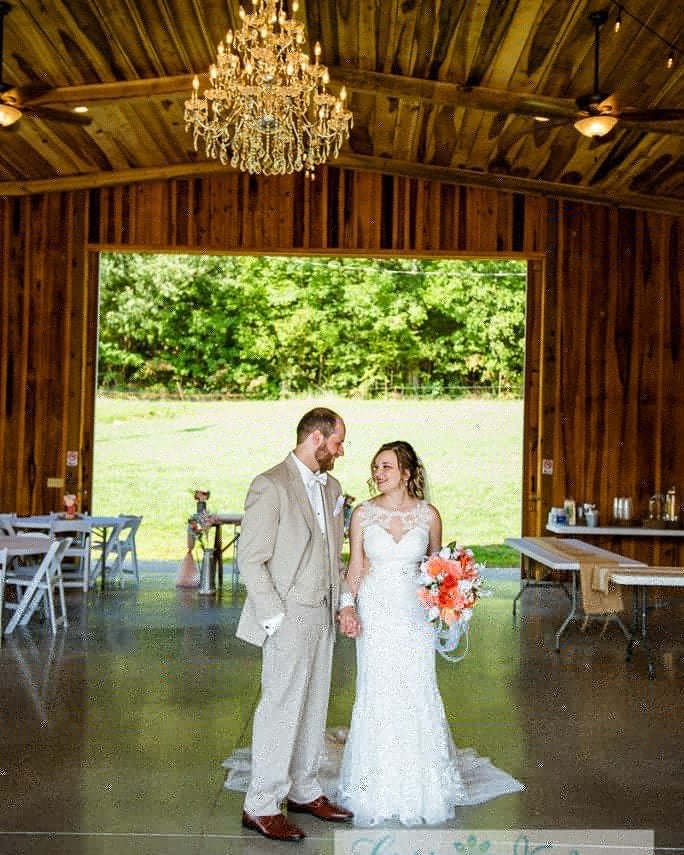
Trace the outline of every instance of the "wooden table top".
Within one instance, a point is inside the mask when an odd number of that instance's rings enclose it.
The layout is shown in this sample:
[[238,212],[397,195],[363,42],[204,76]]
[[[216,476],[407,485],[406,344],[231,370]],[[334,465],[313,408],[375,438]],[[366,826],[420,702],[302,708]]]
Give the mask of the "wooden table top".
[[[580,562],[576,554],[579,551],[589,559],[598,562],[604,560],[609,563],[618,563],[623,566],[630,567],[646,567],[644,563],[595,546],[578,539],[570,538],[543,537],[523,537],[519,538],[506,538],[505,543],[530,558],[554,570],[580,571]],[[569,554],[563,555],[564,546],[575,554]]]
[[215,518],[217,523],[224,524],[230,524],[237,525],[241,524],[243,517],[243,513],[229,512],[220,512],[210,515]]

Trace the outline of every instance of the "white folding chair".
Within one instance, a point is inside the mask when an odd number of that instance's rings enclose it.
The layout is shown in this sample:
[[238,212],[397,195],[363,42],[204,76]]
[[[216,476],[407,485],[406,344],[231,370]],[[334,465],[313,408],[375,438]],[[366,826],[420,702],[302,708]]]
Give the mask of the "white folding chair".
[[14,524],[14,514],[0,514],[0,534],[5,534],[12,537],[15,533]]
[[0,550],[0,648],[2,645],[2,618],[4,603],[5,584],[7,568],[7,560],[8,552],[6,548]]
[[121,589],[125,586],[126,576],[132,576],[136,584],[139,583],[139,571],[136,544],[136,534],[142,520],[142,516],[128,515],[121,515],[119,519],[122,523],[119,529],[116,545],[116,558],[115,565],[112,569],[112,576],[118,575]]
[[[52,632],[56,633],[58,624],[62,624],[66,629],[68,623],[64,590],[61,569],[61,564],[64,554],[71,544],[70,537],[52,542],[43,558],[39,563],[13,567],[6,574],[6,584],[14,585],[17,590],[17,603],[7,604],[7,608],[14,608],[14,613],[3,634],[10,635],[18,625],[25,626],[31,618],[39,605],[43,603]],[[61,616],[56,618],[53,596],[55,587],[58,592]]]
[[124,519],[120,517],[111,528],[107,536],[103,540],[93,539],[91,543],[91,553],[95,554],[99,553],[97,559],[93,560],[91,555],[89,578],[89,585],[94,588],[98,578],[102,577],[105,582],[113,576],[118,567],[118,544],[119,534],[124,523]]
[[90,576],[91,550],[91,536],[90,525],[87,519],[79,519],[69,520],[55,519],[51,525],[50,533],[52,537],[61,538],[67,536],[72,538],[71,546],[66,551],[62,565],[63,583],[65,587],[79,587],[87,593]]

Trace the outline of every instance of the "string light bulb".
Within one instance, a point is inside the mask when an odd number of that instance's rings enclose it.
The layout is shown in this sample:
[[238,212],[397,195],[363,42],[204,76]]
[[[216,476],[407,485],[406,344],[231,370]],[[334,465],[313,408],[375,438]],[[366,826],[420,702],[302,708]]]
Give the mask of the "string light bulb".
[[674,64],[674,53],[675,52],[671,51],[670,52],[667,59],[666,66],[668,70],[672,69]]
[[622,20],[622,10],[621,6],[618,10],[617,16],[615,21],[614,28],[615,33],[619,33],[621,28]]

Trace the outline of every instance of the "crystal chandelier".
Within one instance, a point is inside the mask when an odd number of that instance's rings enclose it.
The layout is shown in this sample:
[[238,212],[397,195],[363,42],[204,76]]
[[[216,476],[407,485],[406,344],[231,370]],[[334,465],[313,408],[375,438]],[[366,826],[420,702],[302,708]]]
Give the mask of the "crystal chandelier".
[[[207,156],[246,172],[267,175],[292,173],[304,170],[312,178],[315,166],[337,156],[352,127],[352,113],[345,107],[346,91],[342,86],[339,98],[327,93],[329,75],[326,67],[319,62],[322,47],[316,42],[314,64],[300,48],[305,42],[304,25],[286,17],[282,0],[251,0],[253,9],[250,14],[240,7],[241,29],[235,32],[230,31],[218,46],[216,61],[209,69],[210,86],[200,97],[198,76],[194,77],[192,95],[185,102],[186,131],[192,130],[195,151],[202,139]],[[294,14],[297,10],[298,2],[294,0],[291,7]]]

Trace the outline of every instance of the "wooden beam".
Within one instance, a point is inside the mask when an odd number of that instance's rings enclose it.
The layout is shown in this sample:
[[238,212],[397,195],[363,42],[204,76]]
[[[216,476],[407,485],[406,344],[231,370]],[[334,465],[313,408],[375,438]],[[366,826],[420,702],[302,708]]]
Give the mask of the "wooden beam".
[[[398,99],[406,106],[412,103],[432,104],[476,110],[533,117],[539,114],[558,121],[569,121],[578,114],[575,102],[569,99],[476,86],[415,78],[366,70],[337,67],[329,67],[331,82],[338,90],[343,84],[352,93],[371,95]],[[189,97],[194,74],[182,75],[62,87],[58,87],[31,101],[31,105],[50,104],[76,105],[128,100],[157,98],[172,95]],[[684,121],[659,122],[656,129],[647,123],[630,121],[628,114],[624,119],[630,126],[661,134],[684,135]],[[208,74],[200,74],[201,89],[209,86]]]
[[678,215],[684,215],[684,200],[676,198],[669,199],[625,192],[613,194],[597,189],[495,173],[483,173],[473,170],[418,163],[400,162],[396,160],[344,153],[333,164],[357,169],[467,186],[474,186],[560,199],[667,213]]
[[[332,83],[339,87],[343,85],[353,92],[377,95],[411,101],[465,107],[496,112],[517,112],[533,116],[543,107],[547,114],[562,118],[571,118],[577,111],[573,100],[533,95],[529,93],[517,93],[478,86],[472,87],[463,84],[421,79],[366,70],[335,67],[328,67]],[[44,95],[32,100],[30,104],[83,104],[122,99],[148,98],[166,95],[190,95],[194,74],[172,76],[54,88]],[[208,74],[199,74],[201,88],[208,86]]]
[[[594,189],[501,174],[490,174],[469,170],[355,154],[350,152],[340,155],[331,165],[364,171],[469,186],[485,187],[505,191],[605,205],[684,216],[684,200],[661,198],[625,192],[613,194]],[[46,179],[0,182],[0,196],[16,196],[83,189],[205,175],[235,170],[213,160],[133,169],[125,169]]]
[[[31,105],[48,104],[62,104],[66,105],[89,104],[121,100],[144,99],[167,95],[178,95],[185,93],[189,96],[191,91],[193,74],[180,75],[90,84],[86,84],[55,88],[43,95],[31,100]],[[199,75],[205,86],[208,82],[208,75]]]

